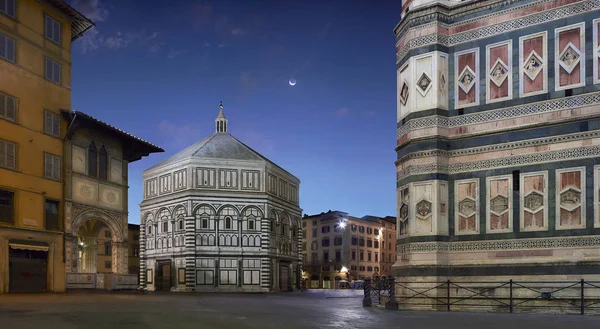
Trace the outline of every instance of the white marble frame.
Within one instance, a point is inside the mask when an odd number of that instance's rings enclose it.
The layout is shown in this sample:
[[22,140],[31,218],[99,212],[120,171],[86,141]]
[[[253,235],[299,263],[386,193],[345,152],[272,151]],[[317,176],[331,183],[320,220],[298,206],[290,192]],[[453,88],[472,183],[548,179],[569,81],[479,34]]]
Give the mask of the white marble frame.
[[[480,234],[480,202],[481,204],[480,195],[480,184],[478,178],[470,178],[472,179],[455,180],[454,185],[454,235],[471,235]],[[475,219],[476,229],[475,231],[461,232],[458,231],[459,223],[459,204],[460,200],[457,199],[458,193],[458,185],[466,183],[471,183],[474,182],[476,187],[475,196]]]
[[595,216],[594,221],[594,227],[599,229],[600,225],[600,171],[600,165],[597,165],[593,167],[594,173],[594,201],[593,199],[594,207],[594,212]]
[[[541,32],[529,35],[523,36],[519,38],[519,91],[520,97],[525,97],[548,93],[548,35],[547,31]],[[523,67],[525,63],[525,59],[523,45],[524,41],[531,39],[537,38],[542,36],[542,54],[538,54],[543,57],[542,69],[543,89],[539,91],[524,93],[524,87],[523,82],[526,77],[525,72]]]
[[[512,175],[502,175],[498,176],[494,176],[486,177],[486,233],[489,234],[505,233],[513,231],[513,210],[512,212],[513,204],[513,186]],[[496,180],[503,180],[508,179],[508,210],[507,208],[508,216],[508,229],[503,229],[491,230],[491,209],[491,202],[490,195],[491,181]]]
[[[399,122],[409,114],[411,113],[410,102],[410,98],[412,94],[410,91],[410,85],[406,79],[402,77],[404,72],[408,70],[409,72],[409,66],[411,59],[409,59],[398,69],[397,74],[397,99],[398,109],[397,114],[398,118],[397,121]],[[409,92],[408,98],[406,100],[406,105],[402,104],[402,102],[400,98],[400,94],[402,87],[405,82],[408,86]],[[405,107],[407,110],[403,116],[402,112],[402,107]]]
[[[415,56],[411,59],[413,62],[412,69],[410,73],[412,77],[414,90],[418,92],[423,98],[427,98],[427,94],[433,89],[434,83],[438,87],[436,82],[437,78],[432,76],[436,71],[437,65],[436,66],[437,58],[437,51],[431,52]],[[417,61],[430,58],[431,62],[431,75],[424,71],[417,72]],[[426,91],[422,91],[417,85],[419,80],[423,73],[430,79],[430,83]],[[418,104],[417,99],[415,99],[415,104]]]
[[[438,189],[436,181],[420,181],[412,183],[412,191],[409,190],[410,204],[409,202],[409,219],[411,218],[410,214],[413,214],[414,219],[412,225],[409,225],[409,232],[411,236],[428,236],[435,235],[437,231],[437,227],[438,209],[439,211],[437,196]],[[432,196],[431,200],[426,200],[431,203],[431,212],[426,218],[430,219],[431,225],[431,232],[416,232],[417,226],[417,204],[424,199],[416,198],[416,189],[420,186],[428,187],[432,189]]]
[[[512,88],[513,80],[513,73],[512,44],[512,40],[507,40],[496,43],[487,45],[486,48],[486,103],[492,103],[499,102],[509,100],[513,98],[513,92]],[[504,63],[508,68],[508,74],[506,78],[508,82],[508,96],[500,98],[494,99],[490,99],[490,91],[491,83],[491,78],[490,71],[495,63],[490,62],[490,49],[505,45],[509,46],[508,47],[508,63]]]
[[[480,77],[480,68],[479,47],[461,51],[454,54],[454,69],[455,67],[454,78],[455,81],[454,86],[455,109],[460,109],[479,105],[480,101],[480,85],[479,81]],[[469,53],[475,53],[475,68],[471,68],[475,75],[475,83],[473,87],[475,88],[475,102],[467,104],[459,105],[459,101],[458,97],[459,93],[459,84],[458,86],[459,74],[463,72],[458,72],[458,59],[460,55],[468,54]]]
[[[549,190],[548,185],[548,171],[539,171],[535,172],[520,173],[519,184],[520,188],[519,192],[520,208],[519,215],[520,213],[519,223],[521,232],[547,231],[549,226],[549,213],[548,194]],[[526,177],[530,177],[532,176],[543,176],[544,183],[543,194],[543,201],[544,203],[542,211],[544,215],[544,226],[540,228],[526,228],[524,225],[524,218],[525,210],[524,206],[525,192],[525,186],[524,182]]]
[[[449,58],[448,54],[443,52],[437,51],[439,55],[436,61],[436,76],[437,84],[436,84],[439,95],[438,94],[437,106],[442,109],[448,110],[448,90],[449,86],[448,75],[448,69],[449,63],[448,58]],[[443,75],[445,78],[445,84],[442,89],[440,88],[441,84],[441,78]]]
[[396,209],[397,214],[398,222],[400,218],[399,214],[400,208],[400,203],[402,203],[402,191],[406,189],[408,192],[409,199],[408,208],[408,214],[407,221],[409,225],[409,229],[407,233],[403,235],[400,234],[399,223],[397,224],[396,231],[396,237],[401,238],[410,236],[413,230],[411,221],[412,207],[411,208],[412,200],[412,195],[411,190],[412,184],[411,183],[404,185],[397,189],[397,202],[396,206],[397,210]]
[[[558,91],[576,88],[585,86],[586,82],[585,81],[585,44],[586,46],[585,37],[585,22],[582,22],[558,28],[555,29],[555,52],[554,56],[555,68],[555,91]],[[560,86],[560,80],[559,75],[560,69],[559,58],[561,53],[563,49],[559,49],[559,34],[562,32],[578,28],[580,32],[580,46],[578,51],[580,52],[579,67],[580,65],[580,83],[571,85]]]
[[599,51],[600,45],[598,42],[598,37],[599,33],[598,28],[598,24],[600,24],[600,18],[596,18],[598,19],[593,20],[593,50],[592,54],[593,60],[593,83],[596,84],[600,83],[600,77],[598,73],[598,70],[600,53]]
[[[569,168],[557,169],[555,173],[556,177],[555,178],[555,228],[556,230],[579,229],[586,228],[586,178],[586,167],[573,167]],[[574,172],[579,170],[581,179],[580,185],[581,187],[580,205],[581,209],[580,213],[582,218],[582,224],[578,226],[560,226],[560,198],[561,190],[559,189],[560,183],[560,174],[566,172]]]

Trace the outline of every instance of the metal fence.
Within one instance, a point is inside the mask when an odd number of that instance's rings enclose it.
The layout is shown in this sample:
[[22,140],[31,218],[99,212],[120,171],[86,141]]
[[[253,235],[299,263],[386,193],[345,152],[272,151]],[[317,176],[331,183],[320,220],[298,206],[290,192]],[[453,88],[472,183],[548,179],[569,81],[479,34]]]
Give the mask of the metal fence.
[[545,281],[519,281],[489,282],[479,281],[475,282],[457,281],[432,282],[423,281],[401,282],[392,278],[373,281],[369,279],[365,280],[364,288],[363,307],[369,307],[375,304],[385,304],[385,308],[393,310],[404,309],[426,309],[444,311],[459,311],[483,309],[496,312],[518,313],[540,311],[566,313],[577,313],[582,315],[591,313],[600,314],[600,281],[557,281],[553,282]]

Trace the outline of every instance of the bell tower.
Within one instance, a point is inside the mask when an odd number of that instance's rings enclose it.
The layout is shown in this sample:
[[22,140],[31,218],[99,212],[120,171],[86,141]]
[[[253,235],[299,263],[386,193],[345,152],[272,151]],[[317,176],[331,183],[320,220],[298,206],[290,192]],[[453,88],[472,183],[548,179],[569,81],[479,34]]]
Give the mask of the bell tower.
[[224,115],[222,101],[219,107],[220,111],[215,121],[216,127],[216,133],[227,133],[227,125],[228,121]]

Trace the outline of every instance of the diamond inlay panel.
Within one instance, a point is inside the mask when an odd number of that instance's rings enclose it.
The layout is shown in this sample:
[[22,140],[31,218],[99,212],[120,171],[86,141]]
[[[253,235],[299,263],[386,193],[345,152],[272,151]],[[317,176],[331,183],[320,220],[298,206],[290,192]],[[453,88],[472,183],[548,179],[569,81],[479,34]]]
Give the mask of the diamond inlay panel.
[[509,71],[507,66],[502,60],[498,59],[492,68],[490,74],[491,80],[496,86],[500,87],[505,80],[507,79]]
[[579,63],[581,55],[578,49],[570,42],[563,50],[559,56],[559,64],[567,73],[571,74],[576,67]]
[[465,68],[461,73],[459,76],[459,85],[462,90],[466,93],[468,93],[474,85],[475,83],[475,73],[472,71],[470,67],[465,67]]
[[431,87],[431,82],[432,82],[429,76],[424,72],[423,72],[417,82],[417,90],[422,94],[420,95],[425,96]]
[[543,62],[540,56],[534,51],[533,50],[525,61],[524,66],[523,65],[525,75],[532,81],[533,81],[537,78],[538,74],[542,71],[543,67]]

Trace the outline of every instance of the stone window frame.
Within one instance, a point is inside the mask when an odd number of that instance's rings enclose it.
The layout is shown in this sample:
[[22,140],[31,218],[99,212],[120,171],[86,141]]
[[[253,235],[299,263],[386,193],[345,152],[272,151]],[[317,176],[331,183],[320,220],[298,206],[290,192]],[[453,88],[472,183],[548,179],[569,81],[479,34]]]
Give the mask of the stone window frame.
[[[559,91],[577,88],[586,86],[585,64],[586,64],[585,50],[586,46],[585,35],[585,22],[581,22],[579,23],[573,24],[566,26],[560,27],[555,29],[554,44],[554,53],[555,91]],[[580,71],[580,83],[571,85],[567,85],[562,87],[560,85],[560,77],[559,79],[560,66],[558,58],[561,52],[559,48],[559,37],[560,33],[566,31],[571,30],[579,27],[580,33],[580,45],[579,49],[581,56],[579,63]]]
[[[486,79],[486,84],[485,82],[486,90],[486,103],[489,104],[505,101],[513,99],[513,50],[512,39],[511,39],[487,45],[486,46],[486,73],[485,71]],[[508,49],[507,59],[508,57],[508,63],[505,63],[508,67],[509,72],[506,80],[508,81],[508,96],[500,98],[495,99],[491,99],[490,96],[491,78],[490,71],[495,63],[490,62],[490,49],[498,47],[506,45]]]
[[[467,108],[476,106],[480,105],[480,77],[480,48],[476,47],[460,51],[454,53],[454,88],[455,110]],[[461,55],[469,54],[470,53],[475,53],[475,68],[473,68],[475,75],[475,83],[473,87],[475,90],[475,102],[467,104],[459,105],[459,91],[460,87],[458,85],[459,76],[461,72],[458,71],[458,60]]]
[[593,167],[594,173],[594,228],[600,228],[600,165],[596,165]]
[[[513,179],[512,175],[501,175],[495,176],[486,177],[486,234],[491,234],[506,233],[513,232],[513,209],[514,205],[513,194]],[[490,197],[491,181],[496,180],[508,179],[508,229],[498,229],[492,231],[491,226],[491,201]]]
[[[520,173],[519,190],[519,198],[520,202],[519,217],[520,232],[526,232],[547,231],[549,228],[549,206],[548,202],[549,192],[549,178],[548,171],[536,171],[534,172]],[[525,228],[524,214],[525,212],[524,206],[525,202],[525,186],[524,182],[526,177],[535,176],[539,176],[543,176],[544,182],[544,188],[543,193],[544,207],[542,211],[544,212],[544,226],[541,228]]]
[[593,83],[595,84],[599,84],[600,82],[600,76],[598,73],[599,61],[599,57],[598,50],[600,46],[599,42],[598,41],[598,37],[600,32],[598,26],[600,23],[600,18],[597,18],[592,21],[593,25],[592,29],[593,33],[593,46],[592,50],[593,58]]
[[[519,74],[518,78],[519,82],[519,97],[523,98],[536,95],[548,93],[548,71],[549,67],[548,65],[549,61],[548,54],[548,31],[543,31],[541,32],[519,37]],[[541,71],[543,82],[543,89],[539,91],[525,93],[523,83],[525,78],[525,73],[523,67],[525,59],[526,59],[524,54],[523,43],[528,40],[537,38],[542,36],[542,43],[543,53],[538,55],[540,55],[543,57],[542,72]]]
[[[575,167],[558,169],[557,168],[555,172],[555,230],[564,230],[581,229],[585,229],[587,225],[586,220],[587,220],[586,215],[586,166],[581,166],[579,167]],[[579,226],[570,226],[564,227],[560,225],[560,202],[556,202],[558,200],[560,200],[560,194],[561,192],[559,188],[560,184],[560,174],[564,172],[574,172],[579,170],[580,174],[581,196],[580,195],[581,205],[580,204],[581,210],[582,224]]]
[[[480,209],[481,205],[480,194],[480,182],[479,178],[473,178],[469,179],[455,180],[454,185],[454,236],[473,235],[477,235],[481,234],[480,219]],[[475,196],[475,206],[476,204],[475,219],[476,228],[475,232],[462,232],[462,233],[458,231],[459,223],[459,200],[455,197],[458,193],[458,188],[459,184],[467,183],[471,183],[474,182],[476,187]]]

